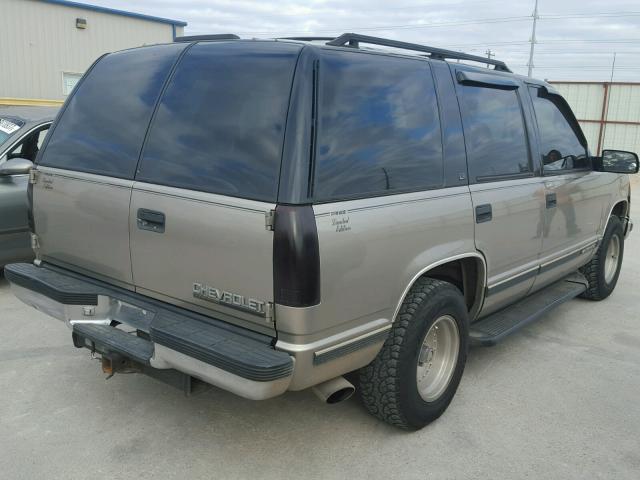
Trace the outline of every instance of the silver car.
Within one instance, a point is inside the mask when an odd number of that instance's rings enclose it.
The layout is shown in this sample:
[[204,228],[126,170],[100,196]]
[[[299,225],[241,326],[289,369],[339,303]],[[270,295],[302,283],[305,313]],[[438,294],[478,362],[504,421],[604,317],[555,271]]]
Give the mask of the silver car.
[[[609,150],[594,156],[567,102],[546,82],[513,74],[503,62],[442,49],[346,33],[321,45],[304,39],[266,41],[211,37],[133,49],[102,56],[87,72],[65,104],[30,177],[34,263],[14,263],[4,269],[17,297],[71,327],[74,345],[101,356],[104,373],[141,372],[180,386],[189,392],[204,382],[256,401],[311,387],[328,404],[346,399],[354,390],[354,377],[364,405],[375,416],[400,428],[417,429],[438,418],[450,403],[462,377],[469,345],[491,345],[538,318],[551,308],[576,297],[602,301],[614,291],[622,263],[625,237],[631,231],[629,174],[639,171],[635,153]],[[404,50],[362,48],[361,44]]]
[[33,258],[28,229],[27,208],[27,194],[28,174],[58,109],[54,107],[25,107],[0,106],[0,269],[9,262]]

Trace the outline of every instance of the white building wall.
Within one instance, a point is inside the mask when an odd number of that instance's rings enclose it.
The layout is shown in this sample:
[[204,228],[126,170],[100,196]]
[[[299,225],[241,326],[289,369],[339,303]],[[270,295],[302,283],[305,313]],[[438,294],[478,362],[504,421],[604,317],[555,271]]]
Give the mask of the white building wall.
[[[0,69],[2,80],[0,84],[0,98],[14,98],[64,100],[63,83],[63,72],[82,73],[103,53],[149,44],[172,42],[173,38],[173,26],[169,24],[42,2],[37,0],[2,0],[0,20]],[[83,30],[76,28],[76,18],[87,19],[87,28]],[[183,27],[176,27],[176,35],[183,35]]]
[[[598,140],[601,136],[601,149],[613,149],[628,150],[640,153],[640,83],[608,83],[598,82],[551,82],[566,99],[579,121],[587,139],[592,153],[597,154]],[[605,90],[607,94],[608,104],[604,103],[604,122],[600,123],[603,118],[603,103],[605,99]]]
[[578,119],[599,119],[601,115],[602,103],[604,96],[604,89],[602,84],[553,84],[560,92],[570,105],[574,113]]

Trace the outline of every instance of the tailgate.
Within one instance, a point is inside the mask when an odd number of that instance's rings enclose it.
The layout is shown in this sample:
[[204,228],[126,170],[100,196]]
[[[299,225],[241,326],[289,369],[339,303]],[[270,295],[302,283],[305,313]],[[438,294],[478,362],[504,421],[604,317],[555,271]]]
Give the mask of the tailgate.
[[232,42],[199,42],[185,53],[167,84],[148,132],[133,186],[129,224],[133,278],[136,291],[217,318],[265,333],[274,333],[271,309],[274,295],[272,250],[273,233],[265,224],[265,216],[276,206],[282,153],[292,80],[300,45],[272,42]]
[[131,252],[134,282],[138,292],[227,321],[246,326],[248,321],[253,329],[272,333],[273,269],[272,262],[273,232],[267,229],[265,216],[275,205],[259,202],[148,184],[136,183],[133,189],[130,214]]

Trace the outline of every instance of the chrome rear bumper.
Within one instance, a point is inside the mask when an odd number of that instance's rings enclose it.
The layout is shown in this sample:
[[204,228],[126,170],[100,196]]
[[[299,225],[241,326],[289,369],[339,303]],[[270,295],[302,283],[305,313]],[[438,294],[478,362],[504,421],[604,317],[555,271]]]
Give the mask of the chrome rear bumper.
[[[177,370],[246,398],[258,400],[274,397],[287,391],[293,375],[294,358],[285,352],[275,350],[272,346],[273,339],[223,322],[169,306],[135,293],[84,280],[81,276],[52,267],[27,264],[10,264],[4,270],[16,296],[25,303],[65,323],[74,333],[74,343],[108,355],[113,353],[130,359],[149,368]],[[127,335],[123,327],[133,333]]]

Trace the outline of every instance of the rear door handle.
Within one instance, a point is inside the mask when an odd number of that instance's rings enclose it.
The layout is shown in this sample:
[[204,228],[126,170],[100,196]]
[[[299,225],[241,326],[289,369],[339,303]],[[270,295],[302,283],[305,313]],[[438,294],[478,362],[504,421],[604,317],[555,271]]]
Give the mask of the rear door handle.
[[152,231],[158,233],[164,233],[165,229],[165,214],[162,212],[144,209],[137,209],[137,225],[139,229]]
[[476,223],[482,223],[487,222],[492,220],[492,208],[491,204],[485,204],[481,205],[477,205],[475,210],[476,214]]
[[546,196],[546,208],[548,209],[555,208],[557,205],[557,198],[556,193],[547,193]]

